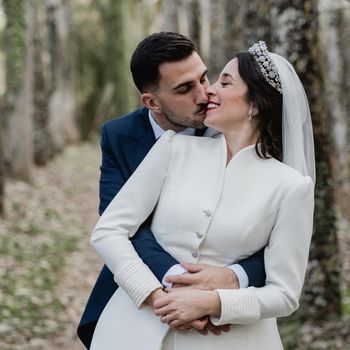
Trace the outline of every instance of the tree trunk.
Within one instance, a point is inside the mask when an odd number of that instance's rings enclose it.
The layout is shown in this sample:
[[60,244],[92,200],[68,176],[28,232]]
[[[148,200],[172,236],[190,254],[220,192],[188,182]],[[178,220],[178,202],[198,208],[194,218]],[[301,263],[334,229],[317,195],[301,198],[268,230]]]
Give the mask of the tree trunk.
[[225,56],[226,52],[226,46],[225,39],[226,41],[225,11],[225,7],[226,1],[216,1],[210,3],[210,26],[211,30],[210,47],[210,54],[208,64],[208,75],[210,81],[215,81],[227,60]]
[[5,179],[4,158],[4,145],[3,140],[4,126],[2,114],[0,116],[0,217],[3,217],[5,213],[4,211],[4,207],[5,187]]
[[162,2],[162,6],[160,15],[162,19],[161,23],[160,24],[160,30],[165,31],[169,31],[178,32],[178,25],[177,16],[176,5],[176,1],[172,0],[163,0]]
[[321,39],[321,43],[323,55],[325,82],[326,100],[329,106],[329,115],[331,122],[331,136],[332,146],[334,151],[332,157],[332,170],[334,182],[335,202],[337,221],[337,229],[339,240],[340,259],[342,260],[342,276],[341,280],[344,293],[344,297],[350,297],[350,291],[350,226],[349,210],[350,202],[350,121],[348,113],[350,106],[350,45],[348,39],[350,35],[350,3],[343,0],[321,0],[319,4]]
[[241,50],[245,49],[244,40],[244,33],[243,29],[246,10],[246,5],[247,1],[243,0],[227,0],[225,8],[225,21],[226,33],[224,42],[226,43],[225,48],[225,56],[227,61],[233,58],[236,53]]
[[34,130],[34,160],[37,165],[45,165],[54,155],[54,147],[49,128],[49,107],[48,103],[49,99],[48,80],[48,67],[45,66],[43,56],[48,53],[44,44],[44,32],[46,24],[45,12],[40,0],[33,0],[34,24],[34,36],[33,40],[34,60],[34,78],[33,88],[34,92],[33,97],[34,110],[33,114]]
[[[105,112],[106,114],[98,117],[104,120],[121,115],[130,111],[130,91],[129,54],[127,36],[127,19],[129,11],[128,8],[128,1],[124,0],[110,0],[107,7],[103,11],[103,16],[107,38],[114,38],[111,40],[106,40],[106,57],[108,61],[105,71],[105,91],[102,95],[102,97],[110,96]],[[111,93],[108,92],[112,89]]]
[[209,63],[209,60],[211,52],[211,26],[210,19],[211,13],[210,4],[210,0],[199,0],[199,31],[198,49],[203,60],[206,64]]
[[260,40],[262,40],[266,42],[268,46],[271,44],[271,1],[261,0],[250,0],[246,1],[245,22],[244,30],[245,40],[245,47],[247,48],[251,46]]
[[272,37],[274,45],[274,51],[288,58],[294,65],[305,87],[309,100],[314,127],[317,177],[315,200],[314,231],[303,298],[302,315],[305,320],[317,322],[338,317],[340,312],[339,273],[339,267],[336,230],[335,226],[336,222],[335,217],[331,167],[330,119],[324,93],[325,86],[319,59],[321,51],[318,35],[317,0],[298,0],[291,2],[287,0],[272,0]]
[[20,0],[3,0],[4,11],[7,19],[4,35],[5,49],[6,88],[4,102],[4,114],[6,125],[6,151],[5,155],[10,174],[14,177],[26,181],[30,180],[30,171],[33,160],[33,128],[32,124],[33,100],[33,51],[32,47],[33,33],[33,14],[32,3],[29,1],[24,2]]
[[49,109],[50,121],[49,125],[53,143],[56,150],[61,150],[65,144],[77,140],[78,134],[75,119],[75,112],[76,106],[72,65],[72,53],[70,27],[71,29],[69,13],[68,1],[60,0],[46,0],[46,13],[48,25],[48,42],[51,44],[49,49],[51,62],[52,90],[49,102]]
[[211,2],[211,25],[211,31],[209,69],[209,76],[212,81],[216,80],[219,74],[227,62],[233,58],[235,53],[244,48],[243,23],[245,8],[245,1],[231,0],[222,0],[224,1]]
[[188,0],[188,5],[186,10],[188,14],[188,35],[193,41],[195,45],[199,53],[200,51],[200,37],[201,33],[200,24],[201,26],[200,17],[201,14],[200,9],[200,1],[198,0],[190,0],[189,2]]

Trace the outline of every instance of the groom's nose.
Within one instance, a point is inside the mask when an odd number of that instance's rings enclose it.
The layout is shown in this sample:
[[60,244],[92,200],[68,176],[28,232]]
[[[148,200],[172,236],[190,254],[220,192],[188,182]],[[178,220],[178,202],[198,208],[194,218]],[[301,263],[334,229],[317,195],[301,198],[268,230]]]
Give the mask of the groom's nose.
[[200,85],[197,90],[196,100],[195,101],[197,105],[202,104],[206,104],[208,101],[208,97],[206,93],[206,89],[209,85],[209,81],[206,86],[203,84]]

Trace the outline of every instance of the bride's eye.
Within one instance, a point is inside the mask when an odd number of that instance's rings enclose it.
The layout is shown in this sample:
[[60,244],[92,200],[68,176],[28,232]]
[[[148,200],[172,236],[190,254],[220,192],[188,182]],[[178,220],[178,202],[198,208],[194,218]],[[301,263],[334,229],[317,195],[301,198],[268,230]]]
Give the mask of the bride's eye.
[[225,82],[222,82],[220,83],[222,87],[226,87],[228,84],[229,86],[229,84]]

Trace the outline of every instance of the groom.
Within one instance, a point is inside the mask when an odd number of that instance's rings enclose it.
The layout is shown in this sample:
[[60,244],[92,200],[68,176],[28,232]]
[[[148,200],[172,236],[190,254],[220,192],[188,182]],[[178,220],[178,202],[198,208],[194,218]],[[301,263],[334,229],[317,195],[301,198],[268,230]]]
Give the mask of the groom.
[[[134,171],[163,132],[170,129],[183,134],[202,136],[206,131],[203,124],[208,98],[204,90],[210,85],[206,75],[207,69],[189,39],[177,33],[162,32],[150,35],[140,42],[133,54],[130,66],[135,84],[141,93],[141,98],[145,108],[139,109],[124,116],[106,123],[101,128],[101,138],[102,160],[100,180],[100,205],[99,210],[100,216],[111,201]],[[197,264],[198,258],[193,252],[193,261],[182,266],[157,243],[150,229],[150,217],[132,238],[132,244],[139,255],[165,287],[174,282],[181,287],[187,286],[204,289],[227,288],[241,288],[249,286],[261,287],[266,283],[262,250],[249,258],[226,268]],[[89,348],[96,324],[105,306],[118,287],[114,281],[112,273],[104,266],[93,289],[78,328],[78,335],[85,346]],[[203,233],[194,232],[194,237],[201,238]],[[213,325],[210,330],[217,332]]]

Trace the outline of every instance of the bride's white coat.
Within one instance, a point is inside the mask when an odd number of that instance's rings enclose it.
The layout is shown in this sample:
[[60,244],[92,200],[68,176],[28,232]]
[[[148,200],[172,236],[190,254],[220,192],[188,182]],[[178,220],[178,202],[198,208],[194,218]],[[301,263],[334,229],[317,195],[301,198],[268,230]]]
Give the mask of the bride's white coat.
[[107,305],[97,325],[92,343],[91,349],[155,350],[162,349],[163,337],[169,337],[167,326],[161,323],[148,306],[140,306],[151,292],[162,285],[138,256],[129,240],[148,216],[155,209],[151,228],[158,242],[178,261],[198,262],[226,266],[251,255],[265,246],[266,287],[260,288],[251,288],[236,290],[218,290],[222,308],[221,319],[211,319],[216,324],[233,323],[230,332],[219,335],[202,336],[196,332],[176,333],[167,349],[191,350],[196,349],[236,349],[249,350],[282,349],[275,318],[288,315],[297,309],[305,274],[312,231],[313,211],[313,183],[310,177],[304,176],[290,167],[274,159],[262,159],[257,156],[253,145],[240,150],[226,166],[226,144],[223,136],[216,138],[180,136],[169,130],[161,137],[135,172],[104,212],[92,235],[91,242],[114,274],[116,282],[121,286]]

